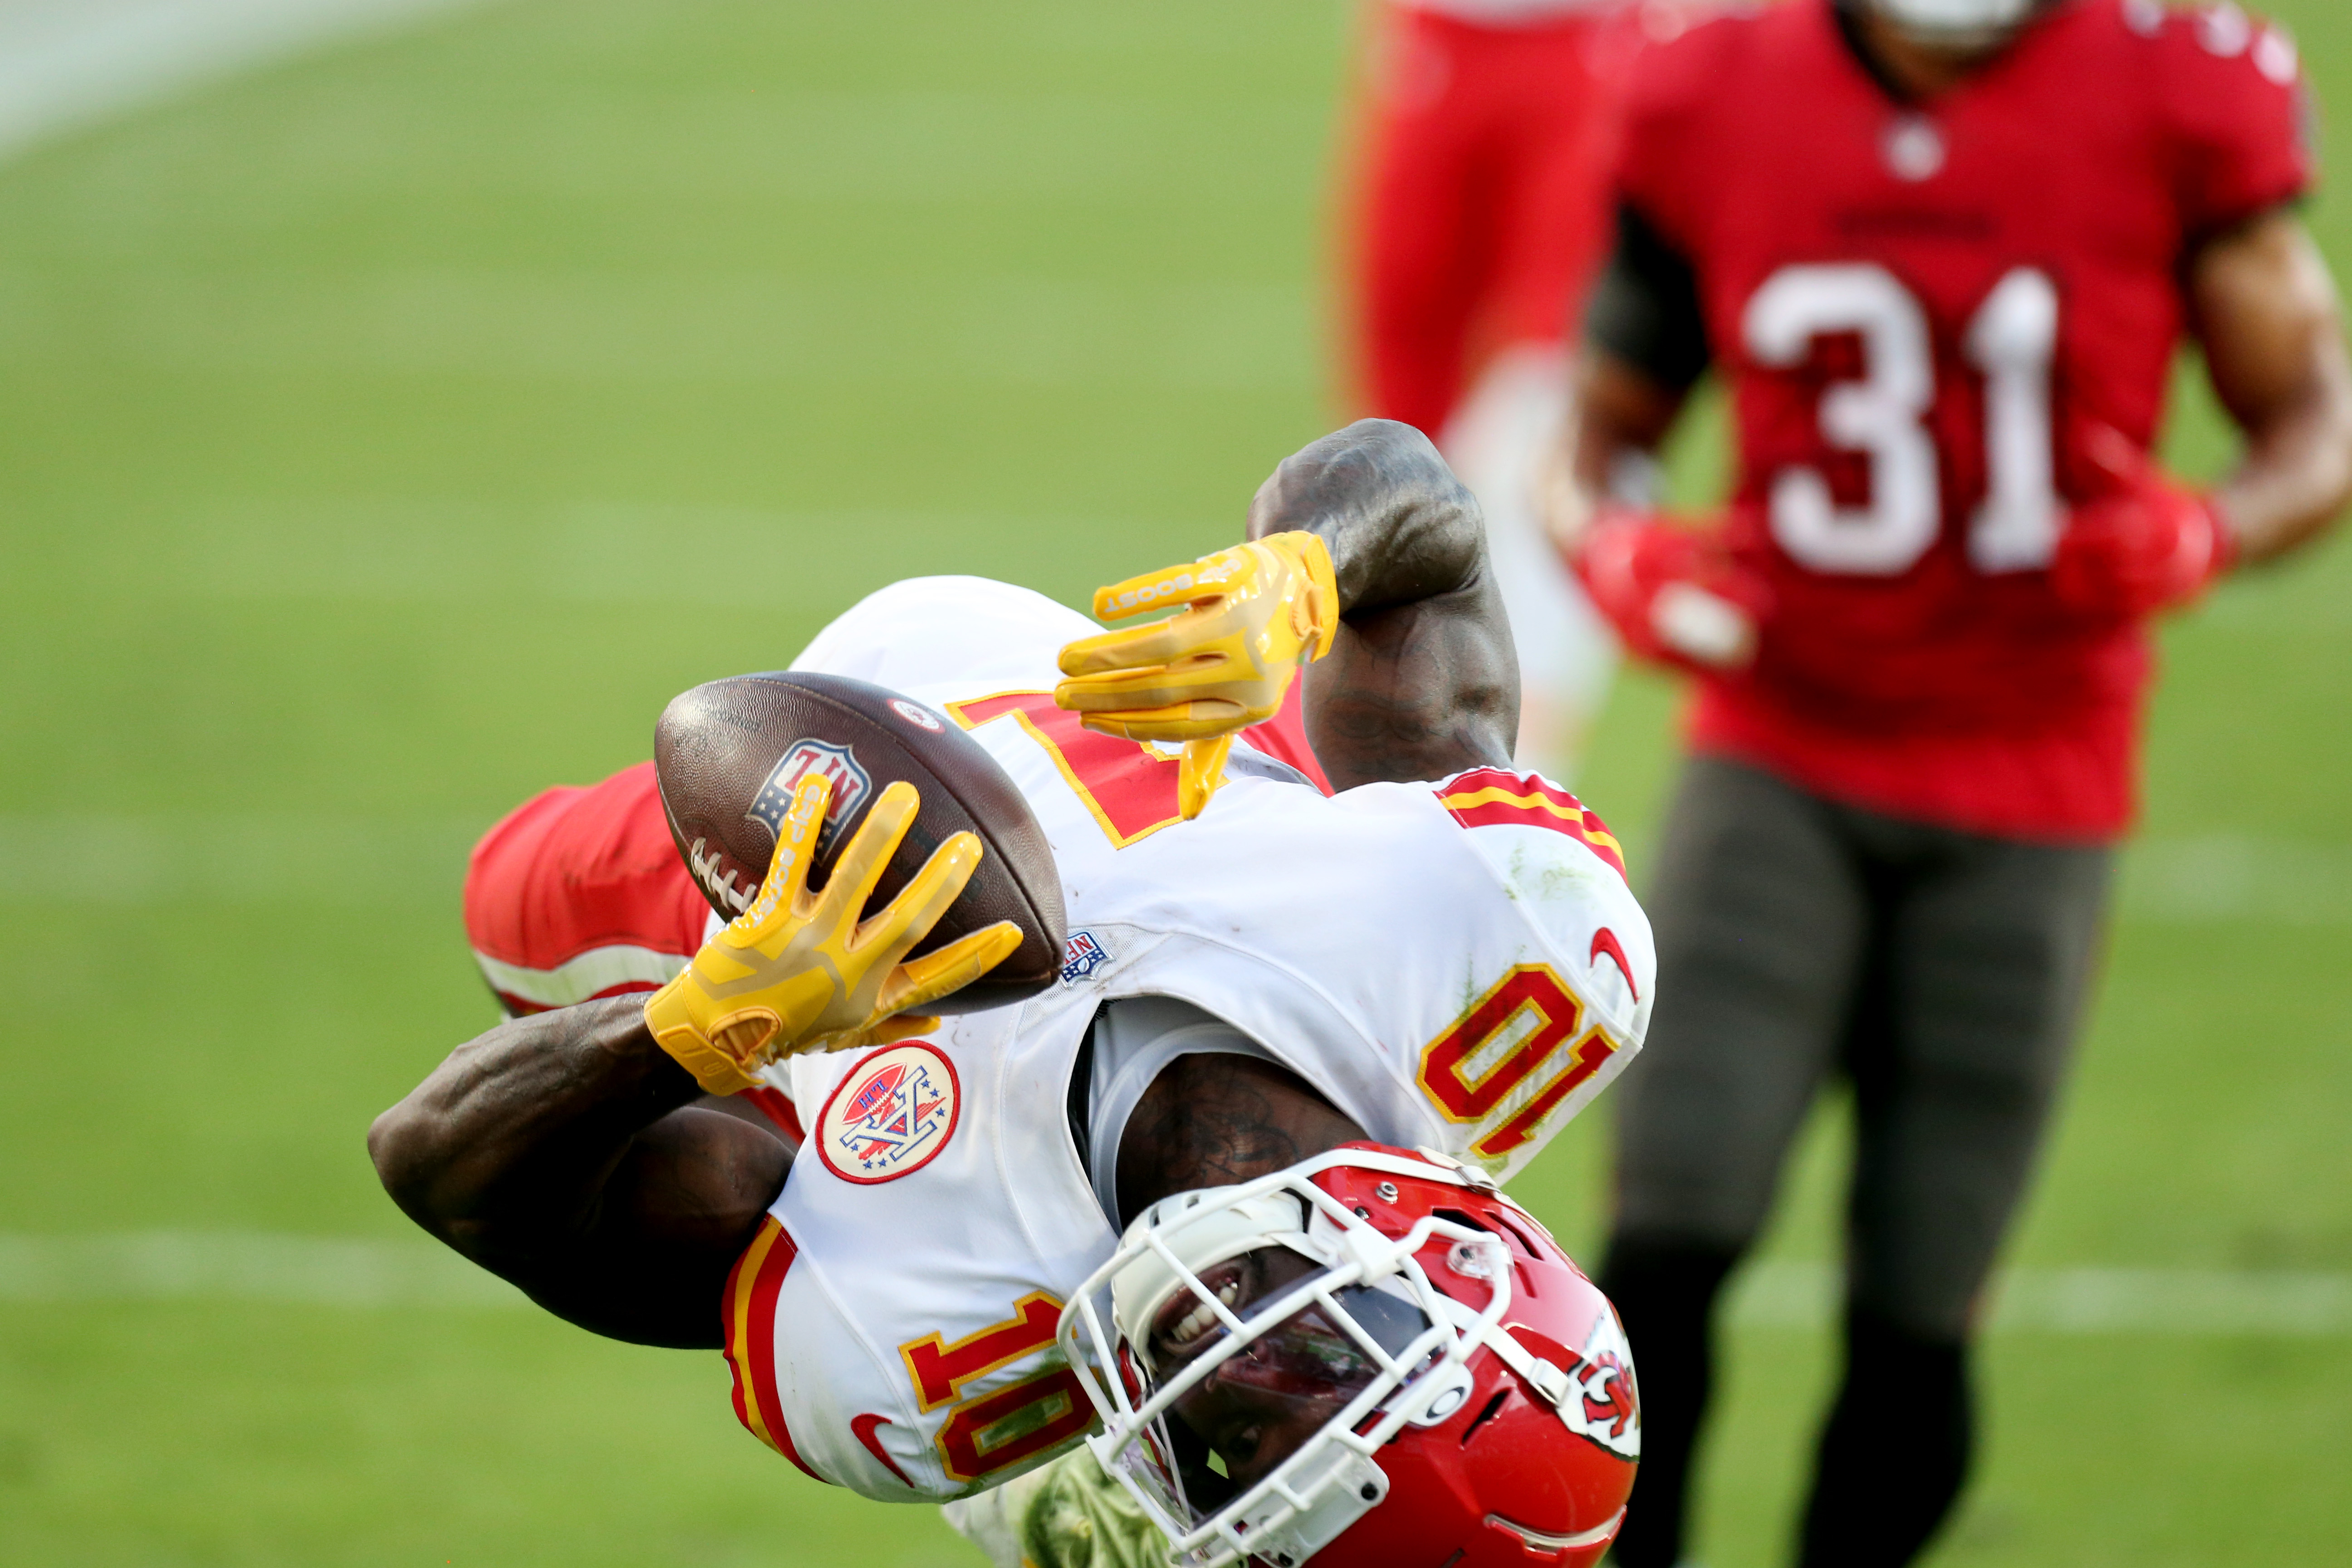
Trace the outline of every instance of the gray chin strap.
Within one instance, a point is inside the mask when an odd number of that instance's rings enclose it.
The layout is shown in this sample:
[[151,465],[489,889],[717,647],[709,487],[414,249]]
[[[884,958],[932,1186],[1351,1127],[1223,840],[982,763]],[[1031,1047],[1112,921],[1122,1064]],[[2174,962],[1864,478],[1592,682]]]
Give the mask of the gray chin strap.
[[2041,6],[2042,0],[1862,0],[1863,4],[1909,36],[1925,44],[1976,48],[1999,43],[2029,20]]

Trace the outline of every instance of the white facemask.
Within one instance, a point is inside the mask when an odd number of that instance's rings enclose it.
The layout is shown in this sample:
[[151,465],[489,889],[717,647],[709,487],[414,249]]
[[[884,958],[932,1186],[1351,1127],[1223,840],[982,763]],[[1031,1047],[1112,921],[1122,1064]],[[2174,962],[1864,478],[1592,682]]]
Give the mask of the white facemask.
[[2042,0],[1866,0],[1867,4],[1900,29],[1926,43],[1970,47],[1998,42],[2027,20]]

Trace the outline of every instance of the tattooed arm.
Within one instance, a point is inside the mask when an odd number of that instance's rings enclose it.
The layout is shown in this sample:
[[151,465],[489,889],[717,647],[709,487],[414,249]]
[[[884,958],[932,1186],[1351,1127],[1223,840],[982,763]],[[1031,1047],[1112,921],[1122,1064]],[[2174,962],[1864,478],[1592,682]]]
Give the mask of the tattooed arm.
[[618,1340],[698,1349],[721,1343],[720,1302],[725,1279],[783,1184],[792,1151],[780,1139],[736,1117],[697,1108],[698,1083],[655,1043],[645,1026],[643,996],[628,995],[510,1021],[457,1049],[421,1086],[374,1122],[368,1142],[382,1181],[397,1204],[427,1231],[568,1321]]
[[1118,1145],[1117,1179],[1120,1213],[1132,1218],[1151,1203],[1172,1194],[1250,1181],[1368,1134],[1295,1075],[1278,1065],[1239,1055],[1204,1054],[1179,1058],[1159,1074],[1135,1108]]
[[1366,419],[1317,441],[1284,461],[1258,490],[1249,517],[1249,537],[1298,529],[1319,534],[1333,555],[1344,620],[1330,654],[1304,672],[1307,737],[1334,787],[1439,778],[1475,765],[1508,765],[1516,739],[1519,699],[1516,658],[1476,501],[1420,431],[1398,423]]

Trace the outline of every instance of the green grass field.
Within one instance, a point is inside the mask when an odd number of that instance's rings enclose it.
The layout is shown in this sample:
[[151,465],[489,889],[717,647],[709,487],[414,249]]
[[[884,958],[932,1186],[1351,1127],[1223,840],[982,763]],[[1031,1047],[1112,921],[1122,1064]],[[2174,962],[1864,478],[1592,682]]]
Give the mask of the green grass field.
[[[458,930],[455,892],[469,837],[527,792],[636,761],[662,701],[695,680],[781,663],[854,595],[913,571],[983,571],[1077,600],[1097,582],[1229,539],[1261,474],[1339,416],[1329,380],[1328,187],[1351,24],[1337,5],[996,3],[835,5],[529,0],[251,75],[0,165],[0,951],[11,1005],[0,1038],[0,1237],[238,1232],[402,1241],[361,1147],[366,1122],[492,1014]],[[929,1510],[883,1508],[806,1482],[736,1428],[719,1356],[625,1348],[498,1304],[360,1305],[17,1289],[0,1267],[0,1562],[32,1565],[776,1564],[914,1568],[972,1562]],[[2224,589],[2172,633],[2151,744],[2147,825],[2064,1124],[2013,1254],[2023,1267],[2352,1271],[2352,549]],[[1989,1341],[1990,1448],[1938,1563],[2003,1568],[2335,1564],[2352,1552],[2352,1334],[2019,1331]],[[1704,1555],[1714,1568],[1778,1564],[1829,1361],[1819,1330],[1748,1322],[1712,1455]],[[1624,683],[1583,784],[1639,854],[1669,771],[1670,690],[1641,677]],[[1605,1129],[1591,1118],[1536,1165],[1521,1190],[1580,1247],[1596,1238]],[[1834,1110],[1794,1173],[1771,1258],[1833,1256]],[[2340,125],[2352,111],[2352,23],[2325,0],[2286,5]],[[2189,396],[2175,430],[2181,462],[2211,472],[2229,447],[2206,402]],[[2323,201],[2313,216],[2334,256],[2352,263],[2351,207]]]

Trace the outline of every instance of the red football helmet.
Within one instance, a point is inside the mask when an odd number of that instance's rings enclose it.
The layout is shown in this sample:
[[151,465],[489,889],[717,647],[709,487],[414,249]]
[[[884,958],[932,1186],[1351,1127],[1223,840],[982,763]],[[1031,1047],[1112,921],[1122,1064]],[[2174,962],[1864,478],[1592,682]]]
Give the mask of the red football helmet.
[[1358,1142],[1248,1184],[1173,1195],[1145,1212],[1063,1312],[1059,1341],[1104,1422],[1088,1445],[1169,1535],[1178,1568],[1251,1563],[1281,1568],[1590,1568],[1617,1533],[1639,1457],[1639,1406],[1629,1351],[1614,1310],[1541,1226],[1482,1173],[1441,1155]]

